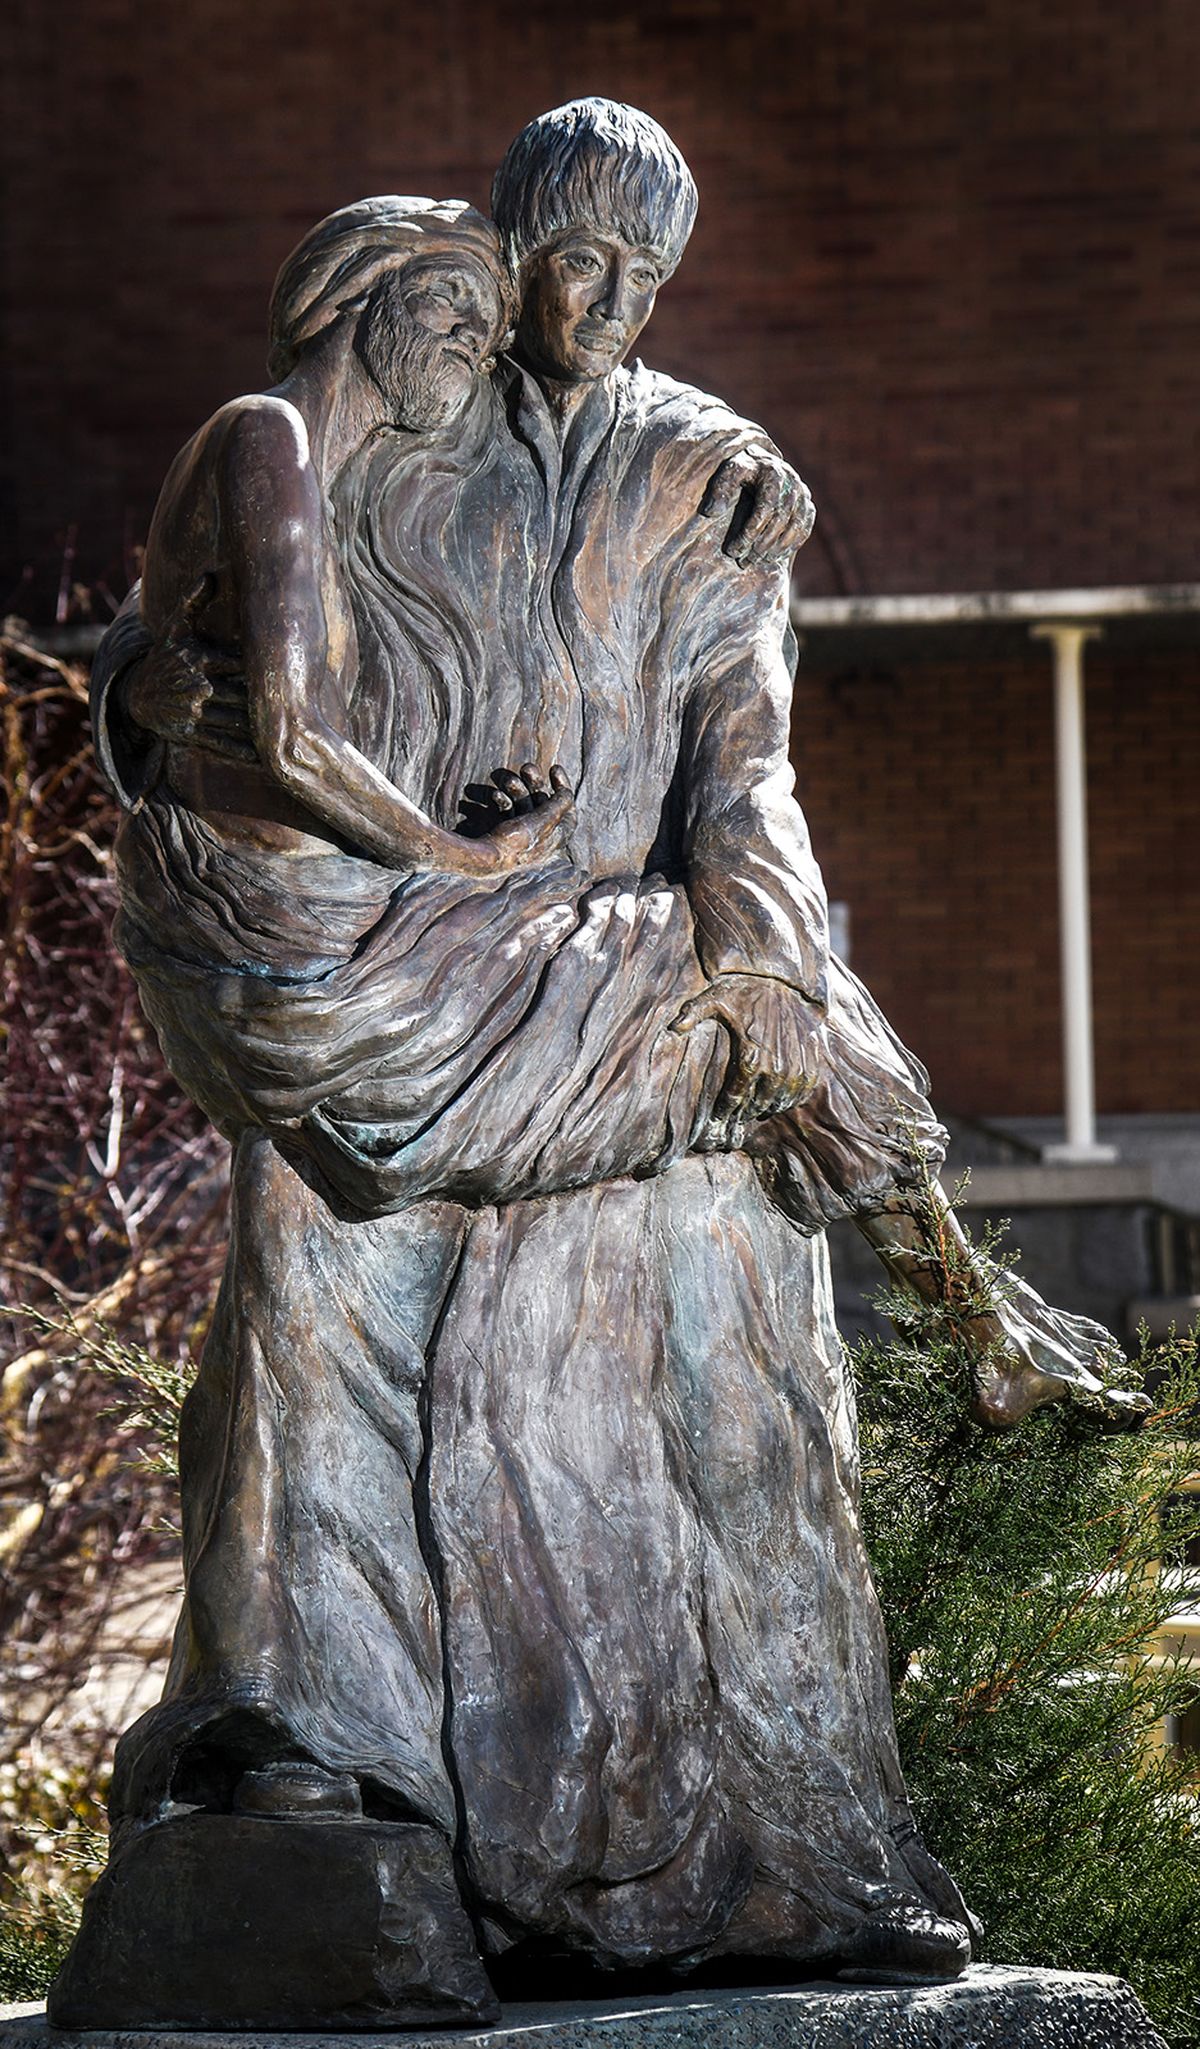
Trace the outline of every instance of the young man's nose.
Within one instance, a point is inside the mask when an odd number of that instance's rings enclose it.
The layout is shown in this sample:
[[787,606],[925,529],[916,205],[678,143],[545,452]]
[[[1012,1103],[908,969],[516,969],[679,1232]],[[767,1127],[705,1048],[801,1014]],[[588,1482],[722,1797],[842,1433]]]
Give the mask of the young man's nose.
[[620,324],[629,317],[631,293],[623,267],[615,258],[609,265],[592,309],[611,322]]

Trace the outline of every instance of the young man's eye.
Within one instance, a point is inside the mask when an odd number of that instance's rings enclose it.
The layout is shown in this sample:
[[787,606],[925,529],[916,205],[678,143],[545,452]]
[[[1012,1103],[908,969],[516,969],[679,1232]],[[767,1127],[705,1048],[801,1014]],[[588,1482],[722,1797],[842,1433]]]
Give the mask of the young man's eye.
[[632,276],[632,281],[638,290],[652,290],[657,288],[658,281],[657,274],[651,269],[647,267],[635,271]]
[[584,251],[572,251],[567,254],[567,261],[570,267],[582,273],[593,273],[600,268],[599,260],[592,252]]

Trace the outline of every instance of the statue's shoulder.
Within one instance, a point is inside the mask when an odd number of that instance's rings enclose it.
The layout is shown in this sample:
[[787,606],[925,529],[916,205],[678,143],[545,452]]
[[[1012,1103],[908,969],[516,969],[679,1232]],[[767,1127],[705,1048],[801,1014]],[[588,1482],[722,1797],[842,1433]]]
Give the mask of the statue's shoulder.
[[210,517],[217,517],[216,508],[242,476],[260,475],[264,468],[282,479],[305,468],[309,457],[307,428],[298,410],[287,401],[269,393],[238,397],[221,406],[185,443],[168,469],[158,500],[149,538],[152,556],[157,554],[165,535],[194,518],[199,508],[211,507]]
[[[626,490],[639,500],[655,525],[666,531],[691,522],[712,478],[724,462],[748,450],[770,450],[772,445],[759,427],[737,415],[720,399],[637,363],[626,372],[616,398],[617,438]],[[697,531],[701,537],[708,531],[703,521]]]
[[282,508],[293,505],[308,486],[310,463],[307,427],[295,405],[273,393],[257,393],[230,400],[213,414],[179,451],[164,480],[148,536],[142,610],[151,625],[159,624],[178,601],[180,578],[194,582],[190,557],[203,535],[210,549],[228,516],[238,518],[261,503],[265,483],[270,498]]
[[209,420],[196,439],[203,439],[214,456],[241,458],[246,457],[303,465],[309,460],[309,440],[306,422],[295,404],[274,392],[248,394],[225,403]]
[[771,447],[769,438],[759,426],[735,413],[723,400],[636,361],[625,373],[624,398],[630,416],[640,434],[652,444],[666,449],[673,445],[681,456],[702,450],[711,453],[717,444],[725,455],[750,445]]
[[302,415],[291,402],[272,393],[255,393],[232,399],[216,411],[180,450],[168,473],[163,495],[168,499],[205,477],[215,477],[248,462],[257,466],[265,461],[275,468],[302,467],[309,459],[308,431]]

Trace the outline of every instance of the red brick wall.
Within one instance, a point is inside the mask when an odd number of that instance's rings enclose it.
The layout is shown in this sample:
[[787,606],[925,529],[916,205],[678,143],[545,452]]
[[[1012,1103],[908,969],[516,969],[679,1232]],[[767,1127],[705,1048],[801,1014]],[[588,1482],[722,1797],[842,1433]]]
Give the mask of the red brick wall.
[[[8,368],[0,385],[0,607],[47,615],[69,524],[78,527],[77,575],[119,589],[169,457],[214,405],[261,382],[266,301],[275,266],[307,225],[334,206],[377,189],[459,194],[485,204],[492,166],[526,117],[582,90],[634,99],[662,118],[694,165],[703,198],[697,235],[646,337],[647,359],[722,394],[768,426],[815,487],[821,520],[798,570],[803,589],[885,591],[1174,580],[1197,576],[1200,372],[1200,12],[1194,0],[840,0],[670,0],[641,8],[472,0],[403,8],[377,0],[72,0],[11,0],[0,84],[0,145],[9,204],[0,316]],[[897,697],[835,702],[814,682],[803,694],[805,793],[834,890],[855,907],[855,959],[934,1071],[942,1101],[977,1112],[1054,1110],[1059,1100],[1048,655],[1024,666],[904,672]],[[1196,667],[1177,660],[1118,676],[1089,655],[1100,1095],[1107,1109],[1198,1108],[1189,1026],[1196,1011]]]
[[1193,0],[903,0],[672,1],[638,8],[548,5],[546,0],[456,0],[404,8],[376,0],[176,0],[169,8],[135,0],[12,0],[6,26],[1,139],[9,198],[4,321],[11,356],[0,437],[8,517],[5,563],[53,574],[64,527],[78,523],[81,574],[119,573],[123,538],[141,536],[165,462],[215,403],[262,380],[264,306],[275,266],[306,225],[333,206],[378,188],[456,193],[483,203],[497,157],[528,115],[583,90],[631,98],[662,117],[695,166],[703,200],[697,236],[648,336],[648,359],[720,392],[769,426],[813,482],[825,517],[803,569],[807,582],[882,590],[1175,579],[1196,573],[1200,396],[1200,11]]
[[[802,669],[794,719],[798,783],[830,892],[850,905],[852,962],[895,1026],[931,1070],[935,1102],[967,1114],[1053,1114],[1062,1110],[1058,973],[1051,658],[1049,649],[1001,663],[895,666],[875,680],[843,681]],[[1195,661],[1168,655],[1115,655],[1099,645],[1086,650],[1086,685],[1097,1098],[1109,1113],[1200,1109],[1200,862],[1196,855],[1200,717]]]

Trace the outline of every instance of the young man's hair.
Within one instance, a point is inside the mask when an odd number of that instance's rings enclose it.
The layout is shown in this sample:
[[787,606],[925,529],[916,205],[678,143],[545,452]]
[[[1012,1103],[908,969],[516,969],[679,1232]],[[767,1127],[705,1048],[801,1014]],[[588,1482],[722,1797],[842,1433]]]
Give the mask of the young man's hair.
[[582,224],[608,234],[615,229],[631,245],[652,248],[661,258],[666,276],[678,265],[698,210],[696,185],[682,156],[662,127],[647,115],[627,105],[600,98],[584,98],[548,112],[528,124],[509,147],[492,184],[492,212],[513,271],[518,274],[527,258],[566,230]]

